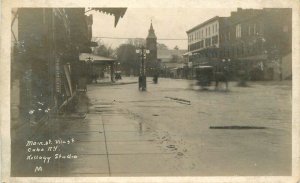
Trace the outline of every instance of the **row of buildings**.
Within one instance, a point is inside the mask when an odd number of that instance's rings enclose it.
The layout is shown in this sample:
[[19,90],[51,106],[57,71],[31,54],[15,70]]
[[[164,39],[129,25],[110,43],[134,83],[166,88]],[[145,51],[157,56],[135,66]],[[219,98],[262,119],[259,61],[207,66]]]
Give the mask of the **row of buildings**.
[[226,62],[231,70],[232,76],[234,78],[241,69],[247,72],[251,80],[273,80],[290,79],[292,76],[292,63],[291,59],[292,47],[292,10],[283,8],[246,9],[238,8],[237,11],[231,13],[230,17],[222,17],[216,16],[194,27],[187,31],[188,41],[188,52],[183,55],[186,61],[185,66],[177,69],[177,74],[184,78],[192,78],[195,68],[204,65],[210,65],[214,66],[220,62]]
[[22,117],[21,119],[41,118],[45,112],[54,111],[58,111],[75,96],[79,79],[86,76],[88,71],[86,63],[79,60],[80,53],[91,53],[91,47],[96,45],[91,40],[93,19],[92,15],[87,15],[87,11],[95,11],[104,12],[115,16],[115,26],[119,18],[125,14],[127,8],[94,8],[88,10],[84,8],[17,8],[12,10],[11,37],[11,107],[12,117]]

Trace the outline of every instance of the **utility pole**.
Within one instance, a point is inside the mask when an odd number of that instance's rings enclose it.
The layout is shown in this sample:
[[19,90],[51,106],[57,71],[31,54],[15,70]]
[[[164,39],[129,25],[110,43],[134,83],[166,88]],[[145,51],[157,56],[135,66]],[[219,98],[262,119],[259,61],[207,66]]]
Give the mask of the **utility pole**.
[[148,50],[144,48],[146,47],[142,46],[141,48],[136,50],[136,53],[140,55],[138,56],[141,57],[141,70],[139,78],[139,89],[143,90],[141,91],[146,91],[146,81],[145,66],[145,62],[146,54],[148,54],[151,52]]

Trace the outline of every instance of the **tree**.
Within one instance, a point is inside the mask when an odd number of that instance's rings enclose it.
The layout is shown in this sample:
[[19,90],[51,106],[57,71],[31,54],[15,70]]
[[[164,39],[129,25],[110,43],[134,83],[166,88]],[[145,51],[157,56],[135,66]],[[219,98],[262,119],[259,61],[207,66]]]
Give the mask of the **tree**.
[[142,38],[131,38],[127,40],[127,44],[129,44],[135,46],[137,49],[137,47],[141,47],[141,46],[146,44],[146,40]]
[[103,42],[104,41],[98,38],[94,38],[93,37],[92,42],[96,42],[98,46],[94,47],[92,53],[96,55],[107,57],[115,58],[115,49],[114,49],[109,45],[107,45],[107,44]]
[[[130,44],[123,44],[119,46],[116,51],[118,61],[120,62],[122,70],[126,74],[135,74],[136,76],[139,72],[140,65],[138,55],[137,57],[136,51],[136,47]],[[132,72],[133,70],[133,73]]]
[[115,50],[110,46],[108,46],[104,44],[97,44],[100,46],[95,47],[93,51],[93,54],[101,56],[110,57],[114,57],[114,54]]
[[168,50],[168,48],[165,44],[161,43],[157,43],[157,49],[160,50]]

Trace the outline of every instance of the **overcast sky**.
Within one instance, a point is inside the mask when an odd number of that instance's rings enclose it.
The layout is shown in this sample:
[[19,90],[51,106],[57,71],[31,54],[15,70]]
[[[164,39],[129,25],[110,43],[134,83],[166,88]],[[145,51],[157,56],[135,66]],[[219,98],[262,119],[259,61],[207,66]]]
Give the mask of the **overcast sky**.
[[[153,26],[158,39],[162,39],[166,38],[171,39],[187,39],[186,31],[191,28],[215,16],[230,16],[230,12],[236,10],[236,8],[226,9],[210,9],[174,8],[128,8],[123,18],[120,19],[117,27],[114,27],[114,16],[92,11],[93,17],[93,36],[98,37],[113,37],[146,38],[150,24],[152,19]],[[177,44],[180,49],[187,49],[187,40],[158,40],[158,42],[166,44],[170,48],[174,48]],[[127,41],[125,40],[101,39],[104,43],[113,47],[115,47]]]

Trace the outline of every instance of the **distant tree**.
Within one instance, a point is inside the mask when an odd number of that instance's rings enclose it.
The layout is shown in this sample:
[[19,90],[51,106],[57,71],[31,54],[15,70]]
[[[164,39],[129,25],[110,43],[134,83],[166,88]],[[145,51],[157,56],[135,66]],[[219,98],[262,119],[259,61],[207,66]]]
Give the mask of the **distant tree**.
[[123,73],[124,72],[127,74],[131,74],[132,70],[134,72],[132,73],[136,75],[139,73],[139,69],[140,65],[138,57],[136,53],[136,48],[134,45],[128,44],[123,44],[119,46],[116,51],[118,61],[120,62]]
[[179,50],[179,47],[176,45],[174,48],[174,50]]
[[127,44],[135,46],[137,49],[137,47],[141,47],[143,44],[145,47],[146,41],[146,40],[142,38],[131,38],[127,40]]
[[165,44],[161,43],[157,43],[157,49],[160,50],[168,50],[168,48]]
[[98,46],[93,49],[93,54],[101,56],[110,57],[115,57],[115,51],[112,47],[107,45],[100,40],[96,40],[95,42],[97,42]]

